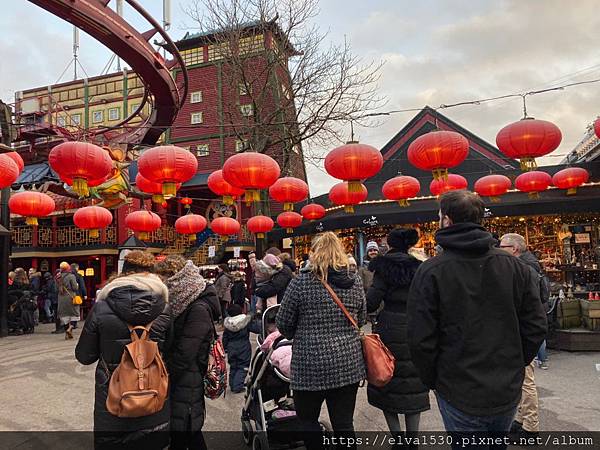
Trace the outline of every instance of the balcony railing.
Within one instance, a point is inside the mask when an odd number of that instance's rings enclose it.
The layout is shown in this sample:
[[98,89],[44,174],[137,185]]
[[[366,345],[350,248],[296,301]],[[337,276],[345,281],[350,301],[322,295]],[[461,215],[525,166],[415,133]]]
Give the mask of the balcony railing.
[[[37,227],[37,247],[73,247],[86,246],[113,245],[117,245],[117,231],[116,227],[110,227],[106,228],[104,242],[102,239],[102,234],[97,238],[91,238],[88,231],[72,226],[60,226],[55,229],[51,227]],[[30,247],[34,245],[34,238],[35,228],[28,226],[18,226],[11,229],[12,235],[12,244],[16,247]]]

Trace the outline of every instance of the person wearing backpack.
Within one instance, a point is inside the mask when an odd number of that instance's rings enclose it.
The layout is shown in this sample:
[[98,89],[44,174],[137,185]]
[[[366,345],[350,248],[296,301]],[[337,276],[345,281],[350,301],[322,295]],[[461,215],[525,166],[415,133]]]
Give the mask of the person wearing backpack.
[[204,381],[208,366],[209,354],[215,335],[214,320],[219,318],[220,306],[215,287],[207,285],[206,281],[200,274],[197,266],[178,255],[171,255],[156,265],[156,272],[164,279],[169,291],[169,301],[174,322],[170,348],[167,361],[171,382],[170,390],[171,406],[171,449],[207,449],[201,430],[205,419]]
[[[522,390],[521,401],[520,401],[515,418],[511,427],[511,432],[525,438],[536,437],[539,433],[539,410],[538,395],[534,377],[534,372],[535,362],[533,361],[526,367]],[[532,275],[538,280],[541,302],[546,312],[549,299],[549,285],[537,258],[528,250],[524,237],[515,233],[509,233],[502,236],[499,247],[517,257],[526,265],[530,268]],[[545,340],[541,347],[545,347]]]
[[[96,449],[123,449],[127,448],[162,449],[168,445],[170,407],[168,399],[168,377],[161,355],[165,350],[167,334],[171,323],[167,288],[160,278],[152,273],[155,260],[151,253],[137,250],[126,255],[121,274],[109,280],[105,287],[99,291],[94,305],[87,318],[75,350],[76,359],[82,364],[89,365],[98,362],[95,373],[94,442]],[[137,370],[134,364],[139,356],[147,358],[142,364],[143,370]],[[133,394],[128,395],[126,390],[130,390]],[[140,372],[144,377],[138,379]]]

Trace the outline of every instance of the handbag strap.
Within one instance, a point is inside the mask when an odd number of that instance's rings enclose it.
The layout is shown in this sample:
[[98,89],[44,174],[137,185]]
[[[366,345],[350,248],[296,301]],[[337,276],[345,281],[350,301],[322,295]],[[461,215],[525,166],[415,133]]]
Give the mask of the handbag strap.
[[355,320],[350,314],[333,289],[325,280],[319,279],[328,292],[334,301],[342,311],[346,317],[350,322],[355,329],[360,330]]

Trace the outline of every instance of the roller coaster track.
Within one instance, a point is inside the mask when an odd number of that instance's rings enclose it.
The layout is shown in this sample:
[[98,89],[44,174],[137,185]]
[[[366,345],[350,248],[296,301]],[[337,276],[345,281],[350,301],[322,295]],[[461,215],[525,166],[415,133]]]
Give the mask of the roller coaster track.
[[[115,126],[90,132],[92,136],[106,135],[106,141],[132,145],[139,144],[154,145],[161,134],[171,126],[186,98],[188,86],[187,71],[183,60],[172,40],[159,24],[134,0],[126,0],[150,25],[149,31],[139,32],[108,6],[110,0],[28,0],[31,2],[84,31],[107,47],[129,65],[138,75],[146,87],[144,101],[136,111]],[[153,111],[144,122],[133,127],[126,126],[141,110],[149,96],[153,102]],[[158,33],[166,43],[165,47],[174,58],[166,61],[148,41]],[[178,84],[172,74],[174,69],[179,69],[182,73],[182,83]]]

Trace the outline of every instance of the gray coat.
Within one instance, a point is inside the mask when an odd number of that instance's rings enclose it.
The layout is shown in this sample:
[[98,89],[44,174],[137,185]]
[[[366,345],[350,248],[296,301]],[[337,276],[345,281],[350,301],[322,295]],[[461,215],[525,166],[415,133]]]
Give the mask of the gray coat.
[[67,272],[63,271],[59,282],[57,283],[58,295],[58,314],[59,318],[76,317],[80,317],[80,307],[73,304],[73,297],[77,294],[79,287],[75,275],[69,271]]
[[[358,334],[324,287],[312,272],[305,270],[289,283],[280,307],[276,320],[279,331],[287,338],[293,340],[291,367],[291,388],[295,390],[316,391],[338,388],[362,381],[366,375],[360,339]],[[366,303],[364,291],[360,278],[345,271],[339,272],[330,271],[328,275],[329,283],[360,326],[366,323]]]

